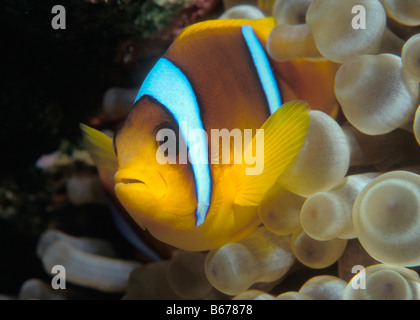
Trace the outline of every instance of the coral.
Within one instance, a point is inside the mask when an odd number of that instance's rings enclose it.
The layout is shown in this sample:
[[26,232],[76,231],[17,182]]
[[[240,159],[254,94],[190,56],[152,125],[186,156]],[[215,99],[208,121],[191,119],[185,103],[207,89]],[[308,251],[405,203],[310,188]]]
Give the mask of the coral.
[[[392,54],[379,54],[377,55],[361,55],[343,64],[337,72],[335,83],[335,92],[344,114],[349,122],[360,131],[366,134],[375,135],[388,133],[398,128],[404,128],[411,129],[415,111],[418,104],[419,94],[417,87],[417,91],[411,91],[409,87],[404,83],[402,76],[402,62],[400,57]],[[377,93],[373,96],[371,92]],[[398,108],[394,107],[398,104]]]
[[71,236],[59,236],[53,241],[44,239],[39,245],[38,250],[39,256],[47,273],[51,273],[54,266],[58,265],[65,266],[66,280],[72,283],[101,291],[112,293],[124,292],[126,289],[129,273],[141,264],[136,261],[130,261],[106,256],[110,250],[104,247],[100,242],[93,240],[75,241]]
[[205,276],[204,271],[204,264],[205,254],[198,252],[188,252],[182,251],[175,255],[174,260],[164,260],[141,265],[133,270],[130,275],[128,280],[126,293],[122,298],[126,300],[145,300],[156,299],[163,300],[196,299],[226,299],[227,297],[212,287]]
[[65,189],[65,197],[68,202],[75,205],[96,204],[106,204],[106,198],[101,181],[98,176],[92,159],[86,150],[77,149],[77,147],[66,145],[61,149],[50,154],[44,155],[39,158],[35,165],[44,171],[48,178],[54,193],[62,192],[62,189]]
[[301,229],[291,235],[290,241],[293,252],[296,258],[304,265],[314,269],[321,269],[330,266],[338,260],[344,251],[347,243],[347,240],[335,238],[327,241],[319,241],[314,239],[309,236]]
[[313,0],[276,0],[273,7],[272,12],[273,17],[275,18],[278,25],[296,25],[305,23],[305,18],[307,10],[312,1]]
[[302,294],[298,292],[293,291],[289,291],[278,295],[276,298],[276,300],[313,300],[312,297]]
[[300,211],[305,200],[306,199],[283,188],[280,184],[276,184],[266,194],[263,201],[259,207],[259,215],[262,222],[267,229],[272,232],[279,235],[288,235],[294,232],[300,228]]
[[171,21],[184,7],[192,1],[165,1],[147,0],[142,3],[137,7],[133,7],[134,11],[133,13],[135,16],[134,23],[135,27],[139,32],[141,37],[146,37],[154,35],[164,27],[166,27]]
[[271,15],[273,6],[275,1],[273,0],[223,0],[224,10],[228,10],[233,7],[240,5],[250,5],[256,7],[257,7],[262,10],[265,14]]
[[420,34],[416,34],[407,40],[404,45],[402,49],[401,57],[403,65],[402,71],[405,73],[405,76],[413,79],[410,81],[420,82]]
[[319,240],[331,240],[335,238],[349,239],[356,237],[352,220],[352,211],[354,202],[361,191],[373,178],[379,175],[379,173],[374,172],[355,175],[350,175],[345,177],[343,182],[329,191],[316,193],[308,198],[305,202],[300,213],[300,221],[305,232],[314,239]]
[[115,115],[124,118],[128,113],[137,94],[138,89],[127,89],[123,88],[113,87],[107,90],[104,95],[103,100],[102,107],[105,114],[111,115]]
[[[364,271],[359,273],[353,277],[346,287],[343,296],[343,300],[418,300],[420,297],[420,279],[418,274],[414,271],[406,268],[384,264],[378,264],[367,267]],[[364,289],[359,289],[361,285]]]
[[99,239],[95,238],[83,237],[78,237],[70,235],[56,229],[47,229],[41,236],[37,245],[37,255],[40,257],[44,256],[45,253],[49,246],[53,244],[57,241],[61,240],[85,252],[93,254],[97,254],[108,257],[116,257],[117,255],[114,248],[106,241]]
[[[159,282],[162,290],[172,297],[188,299],[209,297],[212,293],[211,287],[235,300],[410,299],[419,299],[419,273],[403,267],[420,265],[417,236],[420,156],[418,145],[420,140],[418,69],[418,30],[408,26],[415,19],[416,10],[407,11],[406,7],[396,8],[391,1],[364,0],[341,3],[330,0],[276,0],[263,4],[259,1],[224,1],[225,11],[221,18],[255,18],[272,13],[278,23],[269,36],[266,49],[273,60],[288,61],[296,59],[329,60],[340,64],[335,80],[335,92],[339,105],[338,115],[331,116],[319,111],[312,111],[309,132],[301,153],[296,161],[268,192],[258,210],[263,225],[241,241],[228,244],[204,254],[180,252],[170,262],[159,262],[139,267],[142,271],[141,282],[154,288],[155,298],[163,294],[149,281]],[[292,278],[296,268],[307,270],[319,269],[322,274],[306,278],[301,287],[282,287],[284,281]],[[363,5],[366,9],[366,29],[359,30],[352,27],[353,14],[351,10],[354,5]],[[365,270],[367,290],[354,290]],[[137,285],[140,295],[126,295],[133,298],[144,298],[149,295]],[[189,274],[192,280],[187,284],[182,281]],[[355,275],[357,265],[365,267]],[[201,270],[203,263],[205,279]]]
[[237,5],[225,11],[219,18],[220,19],[237,19],[241,18],[248,19],[260,19],[265,17],[264,13],[261,10],[254,6],[248,5]]
[[370,256],[363,247],[357,238],[348,240],[346,248],[342,255],[338,261],[337,265],[338,271],[338,277],[348,282],[349,282],[352,277],[360,270],[360,266],[364,267],[380,263]]
[[245,1],[239,0],[223,0],[223,3],[225,11],[226,11],[235,6],[240,5],[248,5],[257,6],[257,0],[243,0]]
[[361,192],[357,197],[353,207],[353,226],[359,240],[368,253],[378,261],[403,266],[413,266],[420,265],[420,249],[418,245],[420,241],[420,235],[418,231],[420,227],[420,175],[406,171],[393,171],[382,174],[371,181]]
[[139,267],[133,270],[129,277],[126,293],[123,298],[126,300],[143,300],[148,299],[171,300],[178,300],[180,298],[173,290],[169,284],[167,276],[170,261],[164,260],[139,266]]
[[67,194],[69,202],[76,205],[81,205],[89,203],[93,203],[106,204],[106,198],[104,193],[102,184],[100,180],[97,176],[78,176],[74,175],[67,180],[66,183]]
[[406,268],[385,264],[376,264],[368,267],[359,272],[348,282],[334,276],[326,275],[316,276],[311,278],[302,285],[298,291],[290,291],[284,292],[275,297],[262,291],[250,290],[236,296],[234,300],[319,300],[418,300],[420,297],[420,279],[418,274],[414,271]]
[[267,43],[267,51],[272,58],[277,61],[285,61],[300,58],[318,58],[322,57],[315,43],[312,33],[307,24],[300,24],[296,25],[288,24],[279,24],[270,33]]
[[341,126],[346,136],[350,149],[350,167],[364,166],[362,167],[374,166],[377,171],[384,171],[397,166],[402,167],[407,165],[416,164],[416,160],[420,151],[415,142],[411,133],[401,129],[397,129],[387,134],[375,135],[368,135],[359,131],[349,123],[347,122]]
[[206,259],[205,266],[205,271],[208,279],[213,286],[220,291],[226,294],[233,295],[237,294],[247,289],[253,284],[257,282],[272,282],[279,279],[286,274],[294,262],[294,258],[287,237],[278,236],[270,232],[265,227],[261,227],[250,235],[239,242],[228,244],[218,249],[210,251]]
[[[59,230],[58,216],[51,218],[57,207],[71,206],[73,210],[63,225],[69,227],[98,207],[101,215],[107,206],[91,157],[78,145],[65,142],[54,152],[42,150],[35,166],[47,181],[44,192],[36,194],[18,192],[12,180],[5,180],[0,187],[0,223],[15,221],[41,235],[35,249],[44,278],[31,274],[20,285],[19,292],[1,294],[0,299],[90,299],[94,297],[133,299],[333,300],[420,299],[420,279],[418,274],[420,262],[420,104],[420,41],[419,1],[367,0],[336,1],[332,0],[223,1],[225,12],[219,12],[216,1],[154,0],[143,1],[84,1],[83,8],[102,8],[102,13],[115,22],[110,26],[101,21],[88,23],[84,14],[77,21],[85,32],[96,30],[99,43],[111,39],[115,64],[141,76],[149,61],[165,49],[185,26],[210,17],[256,19],[273,14],[277,24],[268,37],[267,50],[272,59],[280,62],[298,59],[314,61],[329,60],[337,63],[339,68],[335,78],[335,95],[339,104],[337,115],[311,110],[309,132],[301,153],[296,161],[268,192],[258,210],[262,225],[244,239],[207,252],[190,252],[171,249],[165,260],[152,261],[124,242],[122,248],[131,247],[125,255],[111,242],[83,232],[76,235]],[[97,103],[101,111],[88,119],[90,123],[112,136],[130,109],[137,91],[130,81],[118,80],[99,84],[101,94]],[[53,290],[47,280],[53,276],[51,269],[56,264],[65,265],[69,289],[64,291]],[[366,29],[355,29],[352,25],[354,5],[363,5],[366,10]],[[45,110],[47,124],[62,121],[50,104]],[[103,47],[95,43],[89,49],[101,55]],[[103,214],[92,220],[101,226]],[[83,101],[82,106],[91,104],[89,99]],[[120,228],[117,221],[112,227]],[[365,289],[355,289],[365,284]]]
[[46,300],[67,300],[67,297],[59,291],[53,289],[50,284],[40,279],[27,279],[22,285],[19,292],[18,299],[23,300],[33,299]]
[[[395,48],[388,43],[392,42],[399,42],[391,32],[386,31],[386,15],[385,10],[379,1],[375,0],[367,0],[361,1],[355,0],[347,1],[343,3],[331,0],[323,0],[321,1],[315,1],[310,4],[306,14],[306,22],[310,28],[314,36],[316,44],[322,55],[332,61],[343,63],[362,54],[371,54],[381,52],[385,49]],[[353,25],[354,14],[352,14],[352,8],[358,4],[364,7],[366,14],[366,25],[364,29],[355,28]]]
[[198,252],[192,252],[182,251],[177,253],[171,261],[168,267],[167,279],[169,284],[174,292],[184,299],[200,299],[209,295],[213,288],[209,282],[205,274],[204,267],[206,256],[204,253]]
[[279,183],[294,193],[306,197],[320,191],[324,191],[330,189],[340,182],[347,172],[349,167],[350,152],[349,147],[344,134],[341,128],[333,118],[320,111],[310,111],[310,125],[306,140],[296,162],[287,168],[285,173],[279,178]]
[[420,145],[420,111],[420,104],[416,111],[415,116],[415,118],[413,124],[413,128],[414,134],[419,145]]
[[274,300],[274,296],[265,292],[258,290],[248,290],[234,297],[232,300]]
[[420,1],[418,0],[405,1],[387,0],[383,0],[382,2],[384,6],[389,17],[393,18],[395,20],[404,25],[411,26],[416,26],[420,25]]
[[339,300],[343,296],[345,288],[346,288],[347,282],[339,278],[334,276],[323,275],[321,276],[317,276],[310,279],[303,284],[299,290],[299,294],[308,296],[315,300]]
[[280,294],[275,297],[262,291],[254,290],[248,290],[241,294],[234,297],[234,300],[341,300],[347,285],[347,282],[335,276],[322,275],[313,277],[308,280],[300,287],[299,291],[288,291]]

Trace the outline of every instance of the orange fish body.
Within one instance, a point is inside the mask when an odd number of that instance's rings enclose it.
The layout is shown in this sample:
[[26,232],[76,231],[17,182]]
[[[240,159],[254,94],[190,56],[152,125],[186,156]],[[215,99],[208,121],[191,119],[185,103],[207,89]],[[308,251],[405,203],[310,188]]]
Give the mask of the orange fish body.
[[[283,103],[294,99],[306,100],[311,107],[332,114],[336,108],[333,87],[336,65],[329,62],[300,60],[276,63],[266,58],[265,45],[269,32],[274,26],[274,19],[267,18],[260,20],[224,20],[208,21],[188,27],[176,40],[146,78],[125,123],[114,137],[115,154],[112,150],[112,141],[93,129],[83,126],[91,153],[98,166],[101,177],[114,187],[118,199],[136,222],[161,241],[185,250],[208,250],[242,239],[259,225],[258,207],[265,194],[275,183],[278,177],[296,158],[304,141],[309,123],[308,109],[300,102]],[[241,135],[240,156],[235,159],[234,154],[238,149],[229,142],[229,149],[213,143],[211,132],[222,129],[231,134],[235,132]],[[169,134],[164,141],[157,138],[164,128],[173,132],[177,143],[176,153],[163,148],[171,138]],[[247,174],[256,168],[260,159],[264,169],[256,173]],[[252,140],[245,142],[246,130],[253,132]],[[226,151],[230,156],[229,162],[223,162],[223,155]],[[255,153],[254,164],[245,163]],[[260,140],[263,144],[263,153],[258,153]],[[188,152],[188,160],[183,162],[186,158],[183,150]],[[161,164],[159,159],[166,159],[166,163]]]

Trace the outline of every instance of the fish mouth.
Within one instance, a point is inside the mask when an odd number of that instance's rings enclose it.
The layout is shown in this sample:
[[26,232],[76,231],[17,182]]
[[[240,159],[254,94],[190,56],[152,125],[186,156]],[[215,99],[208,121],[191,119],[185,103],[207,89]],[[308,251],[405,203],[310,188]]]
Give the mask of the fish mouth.
[[121,178],[118,180],[116,180],[116,184],[130,185],[133,184],[145,184],[144,181],[136,179],[130,178]]
[[148,186],[145,181],[145,179],[141,179],[137,178],[138,177],[133,178],[129,175],[122,174],[118,171],[114,178],[116,187],[117,186],[131,186],[148,187]]
[[116,187],[133,188],[140,188],[145,191],[151,192],[156,198],[162,197],[166,191],[167,187],[166,181],[160,173],[148,171],[132,169],[121,169],[116,172],[114,179]]

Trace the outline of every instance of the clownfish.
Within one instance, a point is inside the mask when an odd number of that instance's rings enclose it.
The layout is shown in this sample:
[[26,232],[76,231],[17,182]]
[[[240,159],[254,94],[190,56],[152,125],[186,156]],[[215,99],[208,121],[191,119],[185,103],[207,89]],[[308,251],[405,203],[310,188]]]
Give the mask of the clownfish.
[[[195,251],[209,250],[242,239],[259,225],[258,207],[264,198],[265,193],[275,184],[279,176],[296,160],[307,135],[309,123],[309,107],[333,114],[337,104],[333,91],[336,66],[330,62],[299,60],[282,63],[271,61],[265,49],[268,34],[275,25],[273,17],[257,20],[238,19],[206,21],[187,27],[178,37],[146,76],[125,122],[112,139],[95,129],[81,125],[90,152],[105,186],[114,191],[121,204],[139,226],[149,231],[155,238],[180,249]],[[243,144],[235,161],[234,154],[239,151],[233,144],[230,136],[226,147],[214,146],[210,134],[214,129],[240,132]],[[173,132],[177,146],[174,150],[162,148],[169,139],[157,139],[162,131]],[[246,174],[256,168],[258,160],[262,164],[257,173]],[[247,130],[252,133],[251,139],[245,140]],[[223,161],[226,151],[230,161]],[[250,164],[246,157],[256,160]],[[262,140],[263,148],[257,146]],[[187,150],[188,158],[183,151]]]

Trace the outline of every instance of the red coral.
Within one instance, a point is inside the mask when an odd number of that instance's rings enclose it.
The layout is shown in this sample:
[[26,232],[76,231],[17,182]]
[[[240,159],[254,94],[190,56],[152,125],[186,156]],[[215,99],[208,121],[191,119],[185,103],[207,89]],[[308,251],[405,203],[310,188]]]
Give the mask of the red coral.
[[139,69],[141,60],[148,59],[162,54],[173,41],[182,31],[186,27],[196,22],[216,17],[221,14],[223,8],[221,0],[197,0],[186,6],[174,19],[173,19],[169,25],[161,30],[153,37],[145,39],[134,40],[134,39],[125,41],[118,46],[116,55],[114,61],[125,68],[130,69]]
[[176,36],[180,34],[184,28],[192,24],[202,20],[208,19],[214,12],[222,10],[222,6],[221,1],[217,0],[196,0],[190,4],[175,17],[172,22],[165,31],[167,37],[173,40]]

